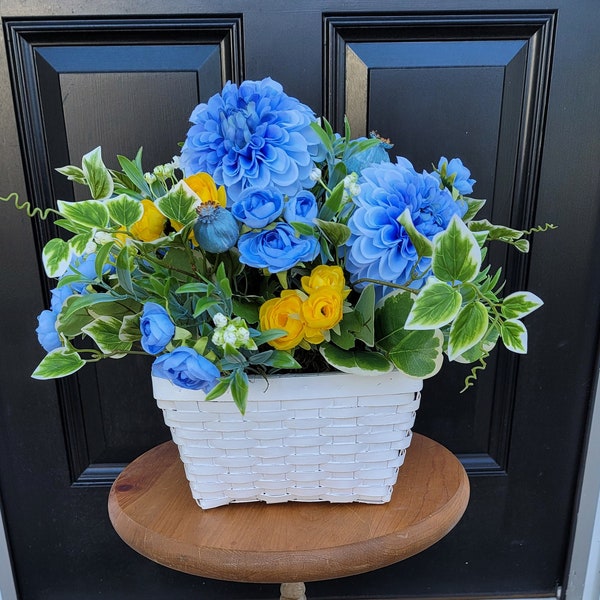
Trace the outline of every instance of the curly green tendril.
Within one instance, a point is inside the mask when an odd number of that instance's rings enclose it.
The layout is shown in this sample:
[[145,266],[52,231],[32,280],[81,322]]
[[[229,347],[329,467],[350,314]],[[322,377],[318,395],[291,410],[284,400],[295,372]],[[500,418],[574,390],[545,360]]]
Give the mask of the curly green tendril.
[[21,201],[17,193],[13,192],[6,197],[0,197],[0,201],[8,202],[12,201],[18,210],[25,210],[29,218],[38,217],[43,220],[47,219],[50,213],[61,214],[53,208],[47,208],[43,210],[38,207],[33,207],[29,201]]

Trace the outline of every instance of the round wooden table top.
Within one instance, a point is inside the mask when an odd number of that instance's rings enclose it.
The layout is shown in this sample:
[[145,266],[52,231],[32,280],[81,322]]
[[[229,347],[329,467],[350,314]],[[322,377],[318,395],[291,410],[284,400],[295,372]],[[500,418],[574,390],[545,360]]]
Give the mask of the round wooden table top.
[[343,504],[289,502],[275,505],[258,502],[234,504],[206,510],[200,509],[192,498],[176,446],[168,442],[151,449],[129,465],[114,482],[109,497],[109,516],[116,531],[127,544],[145,557],[173,569],[204,577],[241,582],[270,583],[315,581],[359,574],[392,564],[426,549],[447,534],[457,523],[465,511],[469,496],[469,482],[462,465],[447,449],[428,438],[415,434],[389,503],[377,505],[355,503]]

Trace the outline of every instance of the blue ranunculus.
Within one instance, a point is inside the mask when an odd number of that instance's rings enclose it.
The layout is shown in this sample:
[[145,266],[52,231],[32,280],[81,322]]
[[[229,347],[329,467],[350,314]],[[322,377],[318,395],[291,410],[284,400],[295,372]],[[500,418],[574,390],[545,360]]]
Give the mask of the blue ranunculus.
[[158,304],[153,302],[147,302],[144,306],[142,315],[140,319],[140,329],[142,334],[141,343],[144,350],[150,354],[157,354],[161,352],[171,340],[175,332],[175,327],[166,310]]
[[439,173],[434,173],[435,176],[445,184],[448,183],[458,190],[459,194],[466,195],[473,192],[473,186],[477,181],[471,178],[470,177],[470,170],[463,165],[462,161],[458,158],[454,158],[449,161],[444,157],[441,157],[438,163],[438,170],[442,170],[444,163],[447,163],[445,181],[441,179]]
[[265,188],[252,188],[254,187],[243,190],[231,208],[231,212],[236,219],[252,229],[261,229],[279,217],[283,209],[283,194],[277,189],[273,187]]
[[[397,163],[385,163],[364,169],[359,179],[360,193],[353,199],[356,207],[348,223],[352,234],[346,245],[346,268],[351,274],[351,281],[367,278],[400,284],[409,284],[417,290],[425,283],[431,259],[420,259],[405,229],[397,220],[407,207],[416,229],[427,238],[432,239],[435,234],[446,229],[453,215],[462,216],[467,208],[464,202],[455,202],[447,188],[440,189],[439,180],[427,173],[417,173],[407,159],[398,156]],[[388,290],[383,286],[375,286],[379,297]],[[414,274],[421,277],[412,281]]]
[[215,386],[220,375],[218,368],[211,362],[191,348],[187,347],[180,347],[167,354],[162,355],[155,360],[152,366],[152,375],[166,379],[178,386],[186,389],[201,390],[207,393]]
[[241,236],[238,242],[238,248],[240,252],[240,262],[249,266],[259,268],[266,268],[272,273],[284,271],[291,268],[300,262],[308,262],[314,260],[318,254],[319,248],[316,238],[309,236],[296,236],[294,229],[287,223],[278,223],[273,229],[248,233]]
[[63,286],[51,290],[51,300],[50,309],[42,311],[38,317],[38,325],[36,331],[40,345],[48,352],[53,350],[62,346],[56,327],[56,321],[65,300],[72,295],[72,290],[67,286]]
[[318,211],[317,203],[314,195],[310,191],[304,190],[295,196],[289,199],[284,208],[283,215],[285,219],[288,223],[297,222],[301,222],[313,225],[313,219],[317,217]]
[[234,202],[242,191],[249,187],[259,187],[276,186],[283,194],[293,195],[302,189],[313,186],[310,176],[315,160],[323,159],[324,149],[311,125],[316,119],[312,109],[284,93],[281,85],[269,78],[259,81],[245,81],[239,86],[227,82],[222,92],[211,97],[208,101],[197,106],[190,116],[191,125],[182,149],[180,163],[186,177],[202,171],[211,174],[217,184],[227,186],[229,199]]

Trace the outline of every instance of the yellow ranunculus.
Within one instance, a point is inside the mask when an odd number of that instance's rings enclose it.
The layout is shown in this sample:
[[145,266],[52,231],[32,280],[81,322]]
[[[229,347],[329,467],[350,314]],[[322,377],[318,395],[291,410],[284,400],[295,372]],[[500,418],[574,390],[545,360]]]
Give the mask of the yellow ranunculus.
[[341,293],[345,299],[351,290],[345,288],[345,279],[342,267],[336,266],[321,265],[314,268],[309,276],[302,277],[301,282],[303,288],[309,295],[321,288],[326,287],[334,288]]
[[311,293],[302,305],[302,316],[308,328],[322,331],[331,329],[341,321],[343,316],[343,295],[339,290],[332,287],[320,287]]
[[217,203],[222,207],[226,207],[226,191],[224,186],[217,187],[212,177],[207,173],[198,173],[185,178],[184,181],[203,202],[213,201]]
[[279,350],[289,350],[299,345],[304,340],[304,331],[305,327],[301,317],[302,300],[298,294],[292,290],[286,290],[281,293],[281,298],[274,298],[267,301],[260,307],[259,316],[260,330],[265,331],[271,329],[281,329],[286,331],[287,335],[281,337],[270,341],[269,344]]
[[144,210],[142,218],[131,226],[131,232],[134,238],[148,242],[153,241],[164,235],[164,229],[167,219],[156,207],[150,199],[145,199],[141,201]]
[[325,336],[321,330],[315,329],[309,327],[305,327],[304,334],[304,338],[308,343],[312,344],[317,345],[321,343],[325,340]]

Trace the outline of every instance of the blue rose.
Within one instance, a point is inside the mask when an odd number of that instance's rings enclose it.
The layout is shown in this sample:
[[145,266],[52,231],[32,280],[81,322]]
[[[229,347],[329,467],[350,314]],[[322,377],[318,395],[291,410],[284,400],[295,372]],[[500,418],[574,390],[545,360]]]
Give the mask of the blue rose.
[[247,188],[241,193],[231,208],[231,212],[236,219],[252,229],[261,229],[278,218],[283,209],[283,194],[275,188],[271,187],[262,189],[253,188]]
[[64,286],[51,290],[51,302],[50,309],[42,311],[38,317],[38,325],[36,331],[40,345],[48,352],[53,350],[62,346],[56,327],[56,321],[64,302],[72,293],[68,286]]
[[201,390],[207,393],[215,386],[220,375],[218,368],[210,361],[189,347],[180,347],[170,353],[162,355],[155,360],[152,366],[152,375],[166,379],[178,386],[186,389]]
[[175,326],[171,320],[166,310],[161,306],[153,302],[147,302],[144,306],[143,313],[140,320],[140,328],[142,335],[141,344],[144,350],[150,354],[159,354],[171,340],[175,332]]
[[308,262],[314,260],[318,254],[319,248],[316,238],[309,236],[296,236],[293,227],[286,223],[278,223],[273,229],[248,233],[241,236],[238,242],[238,248],[240,252],[240,262],[249,266],[259,268],[266,268],[272,273],[288,270],[300,262]]
[[317,217],[318,211],[318,206],[314,194],[309,191],[303,191],[289,199],[284,208],[283,213],[284,218],[288,223],[299,222],[310,224],[312,225],[313,219]]

